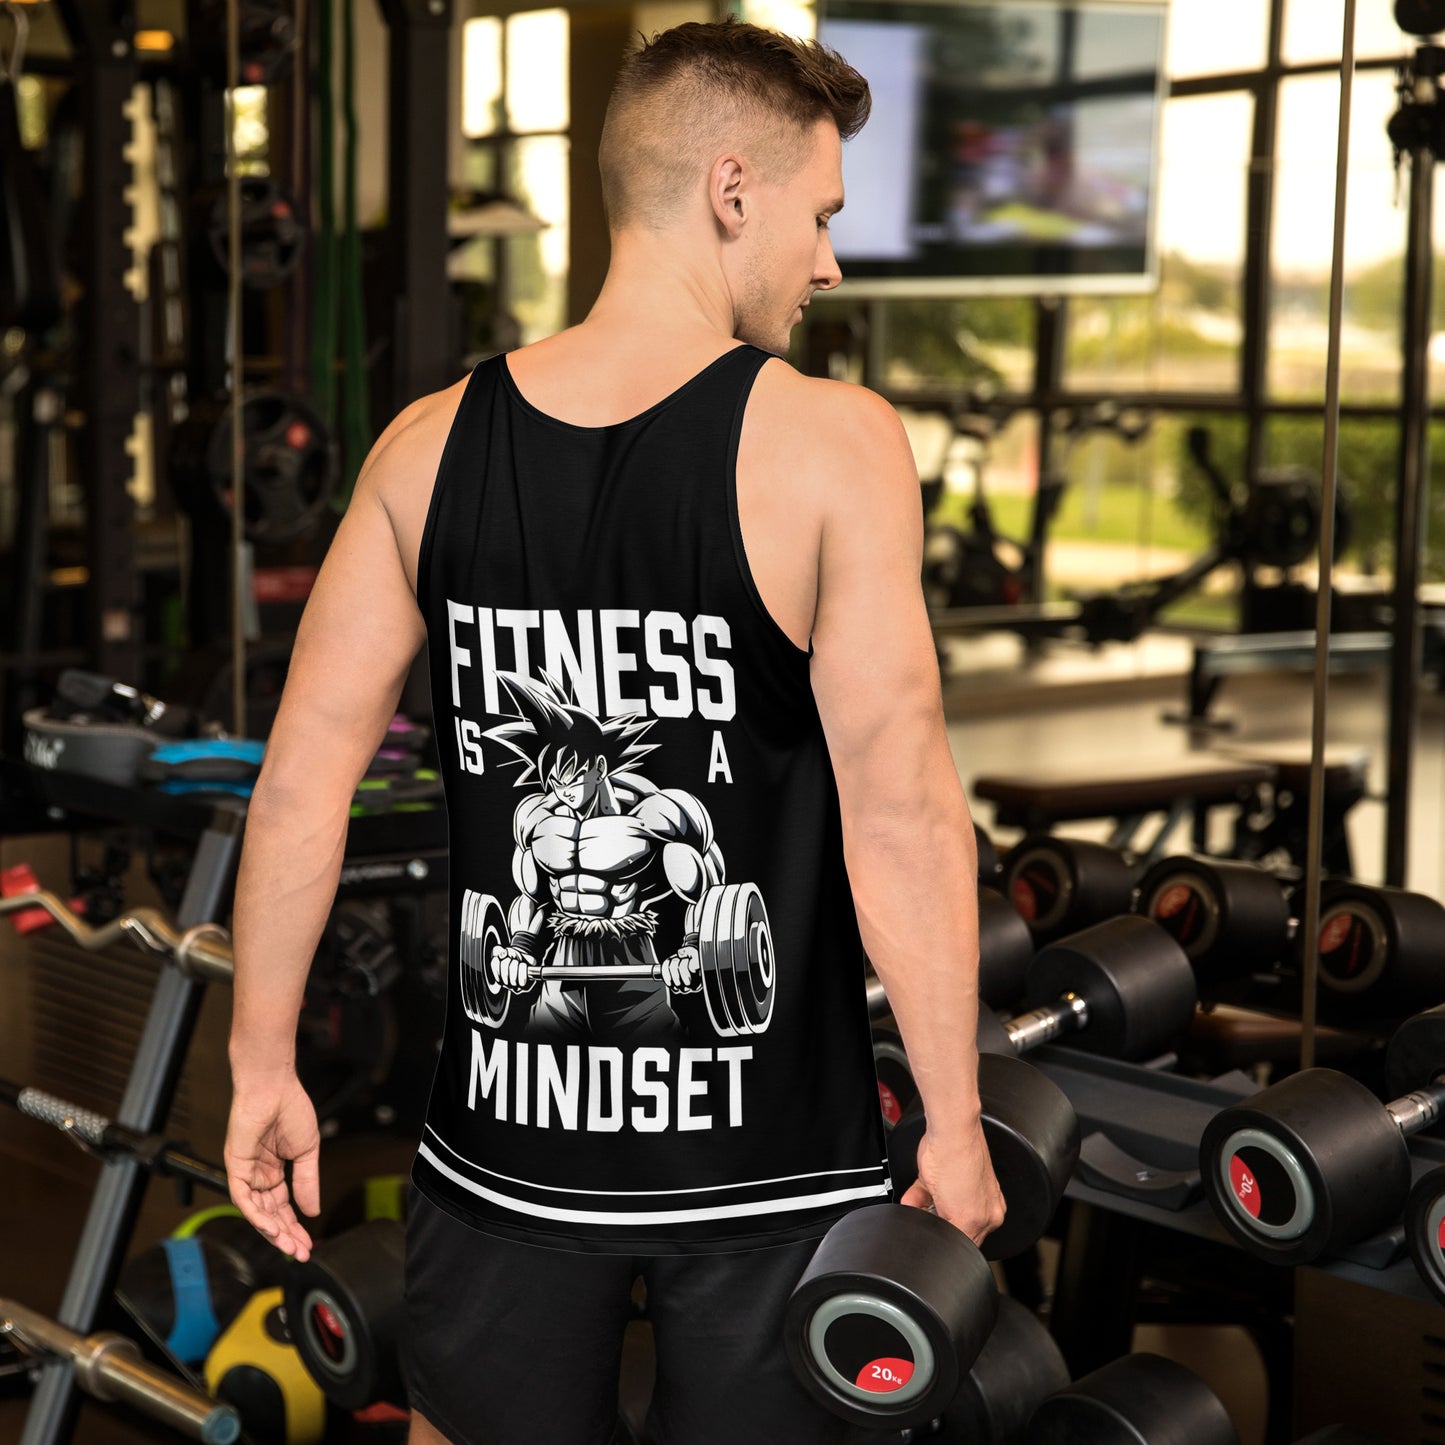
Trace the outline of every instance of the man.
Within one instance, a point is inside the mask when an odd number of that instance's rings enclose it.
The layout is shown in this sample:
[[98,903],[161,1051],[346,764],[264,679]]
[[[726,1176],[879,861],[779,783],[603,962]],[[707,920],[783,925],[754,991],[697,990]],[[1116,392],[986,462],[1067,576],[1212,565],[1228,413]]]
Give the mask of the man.
[[[479,368],[467,381],[408,408],[370,456],[308,607],[248,822],[235,914],[234,1102],[226,1154],[234,1199],[280,1248],[304,1258],[311,1244],[288,1195],[305,1215],[319,1211],[316,1116],[294,1076],[294,1032],[304,981],[339,876],[349,801],[421,645],[427,645],[451,830],[451,977],[445,1037],[414,1175],[407,1262],[414,1442],[600,1444],[609,1438],[630,1285],[643,1276],[659,1359],[649,1433],[667,1445],[848,1438],[791,1380],[779,1341],[780,1313],[818,1238],[847,1210],[889,1197],[860,966],[864,946],[887,989],[931,1123],[905,1204],[931,1208],[979,1241],[1004,1215],[977,1119],[975,861],[971,826],[944,730],[937,666],[921,594],[922,513],[915,466],[896,416],[865,389],[799,376],[779,358],[812,295],[840,283],[826,225],[842,206],[841,143],[867,119],[867,83],[834,54],[731,22],[666,31],[625,63],[611,99],[599,157],[612,241],[608,280],[583,324]],[[645,1043],[633,1039],[626,988],[648,1025],[665,990],[676,1027]],[[598,745],[597,731],[645,727],[653,753]],[[532,1028],[541,997],[556,1001],[557,1033]],[[515,744],[543,729],[547,755]]]

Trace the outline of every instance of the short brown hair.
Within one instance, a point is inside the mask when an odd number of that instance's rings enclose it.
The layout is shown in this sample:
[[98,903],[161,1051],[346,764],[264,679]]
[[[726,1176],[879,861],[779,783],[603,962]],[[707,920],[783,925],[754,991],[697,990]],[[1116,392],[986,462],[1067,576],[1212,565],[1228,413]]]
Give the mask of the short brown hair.
[[655,35],[624,61],[610,98],[598,154],[604,201],[611,227],[669,220],[717,145],[749,144],[760,165],[786,176],[790,162],[800,161],[798,142],[819,120],[830,118],[845,141],[865,125],[871,104],[868,82],[837,53],[823,46],[730,18],[716,23],[689,22]]

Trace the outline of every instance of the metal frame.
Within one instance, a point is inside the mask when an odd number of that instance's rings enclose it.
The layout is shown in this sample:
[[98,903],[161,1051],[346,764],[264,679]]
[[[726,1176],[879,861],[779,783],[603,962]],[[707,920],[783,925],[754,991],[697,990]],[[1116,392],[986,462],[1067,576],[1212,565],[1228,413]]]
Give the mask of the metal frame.
[[89,210],[83,261],[85,296],[76,331],[83,338],[77,400],[86,420],[80,446],[79,471],[85,481],[88,566],[87,623],[92,664],[100,672],[121,676],[137,675],[141,637],[140,598],[132,535],[134,508],[127,487],[134,468],[126,447],[140,406],[139,374],[140,311],[123,278],[131,258],[121,239],[131,224],[131,207],[124,194],[133,174],[125,153],[132,130],[125,114],[138,73],[133,42],[135,19],[133,0],[60,0],[60,11],[75,50],[74,73],[81,100],[84,141],[84,188]]

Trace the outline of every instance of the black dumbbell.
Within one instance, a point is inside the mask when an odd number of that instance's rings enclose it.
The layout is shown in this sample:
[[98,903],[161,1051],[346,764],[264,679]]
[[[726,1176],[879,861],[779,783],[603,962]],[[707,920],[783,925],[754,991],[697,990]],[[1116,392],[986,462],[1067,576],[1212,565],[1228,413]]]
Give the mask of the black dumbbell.
[[1397,1218],[1410,1193],[1411,1169],[1406,1138],[1435,1124],[1445,1105],[1445,1005],[1407,1019],[1390,1040],[1386,1062],[1388,1087],[1399,1097],[1384,1105],[1356,1079],[1329,1069],[1305,1070],[1216,1115],[1206,1126],[1201,1143],[1201,1172],[1215,1213],[1245,1248],[1269,1262],[1292,1265],[1308,1262],[1383,1229]]
[[917,1097],[917,1090],[901,1036],[895,1031],[874,1025],[872,1031],[872,1043],[881,1112],[886,1130],[893,1130]]
[[1289,893],[1278,877],[1245,862],[1183,856],[1160,859],[1139,881],[1137,912],[1159,924],[1177,941],[1194,967],[1201,991],[1207,993],[1220,984],[1274,966],[1294,933]]
[[[791,1364],[806,1388],[828,1409],[855,1423],[881,1429],[920,1426],[941,1416],[990,1337],[999,1301],[988,1257],[998,1257],[998,1236],[1009,1230],[1018,1235],[1024,1218],[1040,1216],[1035,1196],[1041,1183],[1069,1173],[1078,1154],[1078,1121],[1064,1094],[1023,1061],[994,1057],[981,1063],[979,1083],[986,1137],[1008,1209],[1008,1220],[979,1250],[964,1234],[931,1212],[895,1204],[858,1208],[832,1227],[819,1246],[790,1298],[785,1321],[785,1344]],[[1020,1079],[1025,1073],[1037,1079],[1034,1088]],[[1023,1136],[1032,1129],[1039,1137],[1030,1144]]]
[[1027,1445],[1239,1445],[1237,1432],[1221,1401],[1195,1373],[1171,1360],[1148,1353],[1135,1353],[1116,1360],[1050,1396],[1036,1410],[1023,1437]]
[[939,1445],[1021,1445],[1030,1418],[1044,1398],[1069,1385],[1069,1370],[1052,1336],[1031,1311],[1006,1295],[999,1298],[996,1324],[984,1348],[944,1413],[936,1437]]
[[1439,1301],[1445,1305],[1445,1165],[1429,1171],[1416,1182],[1409,1195],[1405,1214],[1407,1243],[1418,1274]]
[[[1360,1023],[1360,1014],[1398,1016],[1433,1003],[1440,994],[1438,955],[1445,942],[1445,907],[1424,895],[1332,878],[1322,885],[1319,939],[1319,1004],[1322,1018],[1347,1025]],[[1184,856],[1160,860],[1139,881],[1137,911],[1170,931],[1189,957],[1205,993],[1221,984],[1274,966],[1299,934],[1298,909],[1304,898],[1299,890],[1290,891],[1278,877],[1248,863]]]
[[1028,835],[1009,852],[1003,866],[1004,894],[1027,922],[1037,943],[1078,931],[1097,922],[1131,911],[1137,871],[1118,851],[1101,844],[1047,834]]
[[286,1312],[296,1347],[306,1367],[329,1398],[348,1410],[360,1409],[379,1401],[404,1401],[400,1350],[405,1328],[404,1283],[404,1228],[396,1219],[376,1219],[318,1243],[306,1262],[293,1265],[285,1287]]
[[[1006,1007],[1016,1002],[1022,994],[1029,964],[1035,954],[1035,945],[1028,926],[1004,896],[993,888],[979,887],[978,894],[979,951],[979,996],[993,1007]],[[870,973],[866,985],[870,1017],[876,1020],[888,1016],[890,1008],[882,982]]]
[[1024,998],[1031,1011],[1006,1021],[981,1008],[978,1045],[981,1052],[1018,1054],[1066,1035],[1073,1048],[1138,1062],[1158,1056],[1189,1025],[1198,1002],[1195,976],[1184,953],[1166,931],[1150,920],[1126,914],[1103,922],[1042,948],[1029,966]]
[[[980,1054],[978,1076],[983,1131],[996,1177],[1004,1190],[1008,1211],[1005,1222],[985,1239],[982,1248],[986,1259],[1007,1259],[1027,1248],[1042,1235],[1055,1213],[1077,1162],[1080,1141],[1077,1117],[1061,1090],[1039,1070],[1019,1059],[1003,1054]],[[917,1154],[927,1125],[921,1099],[916,1099],[901,1117],[889,1136],[889,1170],[895,1193],[900,1196],[918,1179]]]

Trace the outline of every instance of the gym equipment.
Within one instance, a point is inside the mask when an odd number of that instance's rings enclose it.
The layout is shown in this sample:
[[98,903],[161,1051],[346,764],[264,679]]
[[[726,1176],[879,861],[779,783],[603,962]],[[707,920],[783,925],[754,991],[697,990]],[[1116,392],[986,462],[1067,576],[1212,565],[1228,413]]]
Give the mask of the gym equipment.
[[1032,1242],[1021,1238],[1031,1223],[1046,1224],[1036,1198],[1071,1168],[1078,1149],[1078,1122],[1065,1096],[1030,1066],[1015,1059],[981,1060],[979,1082],[988,1143],[1010,1215],[979,1249],[960,1231],[929,1211],[889,1203],[854,1210],[827,1232],[790,1298],[785,1319],[785,1346],[798,1379],[826,1408],[859,1425],[896,1428],[920,1425],[941,1415],[987,1342],[998,1311],[997,1293],[987,1259]]
[[[724,1037],[765,1032],[771,1018],[774,983],[773,943],[762,895],[754,883],[714,886],[704,894],[699,908],[698,927],[703,993],[714,1028]],[[493,950],[510,945],[504,910],[496,898],[467,889],[463,897],[460,950],[461,991],[464,1010],[471,1021],[496,1027],[504,1020],[513,990],[503,985],[492,967]],[[531,965],[528,980],[561,979],[573,983],[635,979],[662,980],[662,965]]]
[[[1009,1259],[1037,1241],[1053,1218],[1080,1155],[1080,1131],[1077,1116],[1064,1093],[1036,1067],[1004,1054],[980,1054],[977,1084],[982,1107],[982,1126],[992,1165],[1008,1204],[1007,1218],[980,1246],[986,1259]],[[927,1126],[921,1099],[916,1099],[895,1125],[889,1138],[889,1169],[895,1195],[900,1197],[918,1178],[917,1153]]]
[[995,1322],[999,1299],[990,1266],[969,1238],[932,1213],[893,1203],[856,1209],[828,1230],[790,1298],[783,1332],[790,1363],[803,1384],[827,1409],[857,1424],[878,1428],[918,1426],[941,1415],[985,1345]]
[[[288,278],[298,263],[306,237],[291,200],[268,176],[244,176],[240,177],[241,207],[242,280],[245,285],[256,290],[273,289]],[[208,215],[206,228],[213,257],[223,272],[229,264],[229,212],[227,192],[223,191],[207,204]]]
[[25,11],[10,5],[6,11],[15,31],[13,48],[0,71],[0,333],[17,327],[27,332],[41,332],[53,326],[62,313],[59,259],[31,156],[22,143],[16,92],[23,70],[29,21]]
[[877,1076],[880,1107],[886,1129],[892,1130],[916,1098],[917,1091],[901,1037],[894,1031],[874,1025],[872,1032],[873,1057]]
[[320,1445],[326,1426],[326,1396],[304,1366],[290,1335],[280,1287],[257,1292],[218,1340],[207,1357],[204,1372],[207,1388],[215,1397],[235,1407],[248,1437],[261,1445]]
[[1406,1139],[1436,1124],[1445,1105],[1445,1005],[1441,1006],[1406,1020],[1391,1038],[1386,1058],[1387,1084],[1398,1097],[1383,1105],[1366,1087],[1345,1074],[1318,1068],[1303,1071],[1216,1115],[1204,1129],[1200,1150],[1201,1172],[1216,1215],[1247,1250],[1264,1260],[1285,1266],[1306,1263],[1376,1233],[1397,1218],[1410,1193],[1411,1171]]
[[204,1445],[232,1445],[240,1436],[241,1422],[234,1407],[210,1398],[171,1375],[144,1362],[136,1343],[112,1332],[82,1336],[14,1300],[0,1299],[0,1334],[38,1361],[61,1360],[72,1366],[75,1382],[82,1391],[103,1402],[121,1401]]
[[989,834],[978,824],[974,822],[973,827],[975,837],[977,861],[977,874],[980,884],[994,884],[1002,870],[997,848]]
[[1063,1358],[1047,1329],[1030,1310],[1006,1295],[999,1298],[996,1324],[986,1344],[943,1415],[940,1439],[948,1445],[1021,1445],[1029,1419],[1041,1401],[1069,1384],[1069,1372]]
[[1136,1062],[1158,1057],[1188,1026],[1197,1005],[1197,987],[1189,961],[1174,939],[1151,919],[1127,914],[1095,925],[1041,949],[1029,967],[1024,1001],[1032,1010],[1006,1021],[981,1008],[978,1042],[980,1052],[1018,1054],[1067,1035],[1071,1047]]
[[308,1261],[291,1266],[285,1288],[286,1311],[302,1363],[331,1400],[348,1409],[360,1409],[379,1400],[405,1401],[400,1362],[400,1343],[406,1327],[404,1297],[404,1229],[396,1219],[375,1219],[330,1239],[318,1242]]
[[[1174,764],[1114,769],[1045,768],[1037,765],[1017,774],[980,775],[971,784],[974,797],[994,804],[994,822],[1000,826],[1019,828],[1028,833],[1049,833],[1061,824],[1089,819],[1114,819],[1107,846],[1132,853],[1141,864],[1150,864],[1165,853],[1165,844],[1178,824],[1192,820],[1196,840],[1207,833],[1211,810],[1223,806],[1235,813],[1278,775],[1271,763],[1217,757]],[[1155,819],[1153,837],[1146,842],[1139,836],[1150,818]]]
[[[1322,883],[1319,940],[1320,1012],[1328,1021],[1357,1026],[1364,1016],[1402,1016],[1445,995],[1445,971],[1437,961],[1445,938],[1445,908],[1427,895],[1333,879]],[[1185,856],[1160,860],[1139,882],[1138,912],[1163,926],[1185,951],[1206,989],[1272,966],[1300,930],[1292,909],[1297,897],[1279,878],[1248,863]]]
[[[1015,907],[995,888],[981,885],[978,891],[979,960],[979,991],[981,1000],[993,1007],[1007,1007],[1022,996],[1029,964],[1035,952],[1035,945],[1029,927]],[[866,986],[870,1018],[877,1020],[888,1015],[890,1011],[883,983],[871,975]]]
[[[300,398],[278,390],[260,390],[247,395],[242,403],[245,533],[249,540],[263,544],[285,543],[312,529],[329,503],[336,487],[337,461],[331,436],[319,413]],[[231,411],[228,399],[195,401],[187,419],[175,432],[171,455],[173,484],[180,499],[191,510],[208,504],[229,513],[231,498]]]
[[1147,1352],[1125,1355],[1043,1400],[1031,1419],[1024,1437],[1027,1445],[1239,1445],[1238,1435],[1222,1403],[1195,1373],[1173,1361]]
[[[239,61],[241,82],[246,85],[271,86],[283,79],[290,70],[297,42],[295,28],[290,9],[278,0],[243,0],[239,7]],[[216,85],[225,86],[227,73],[225,46],[227,15],[224,0],[197,0],[189,28],[196,61],[212,78]]]
[[237,1316],[254,1290],[230,1275],[200,1240],[166,1240],[131,1258],[123,1269],[115,1294],[122,1307],[180,1363],[193,1366],[202,1362],[224,1327]]
[[1137,870],[1115,849],[1100,844],[1048,834],[1033,834],[1024,838],[1009,852],[1004,863],[1004,893],[1028,924],[1036,942],[1045,942],[1131,910]]
[[1445,1165],[1429,1171],[1416,1182],[1408,1197],[1405,1211],[1406,1241],[1418,1274],[1439,1301],[1445,1305]]
[[388,1174],[368,1177],[359,1185],[347,1190],[327,1213],[322,1234],[329,1238],[376,1219],[389,1219],[404,1224],[406,1218],[410,1181],[408,1174]]

